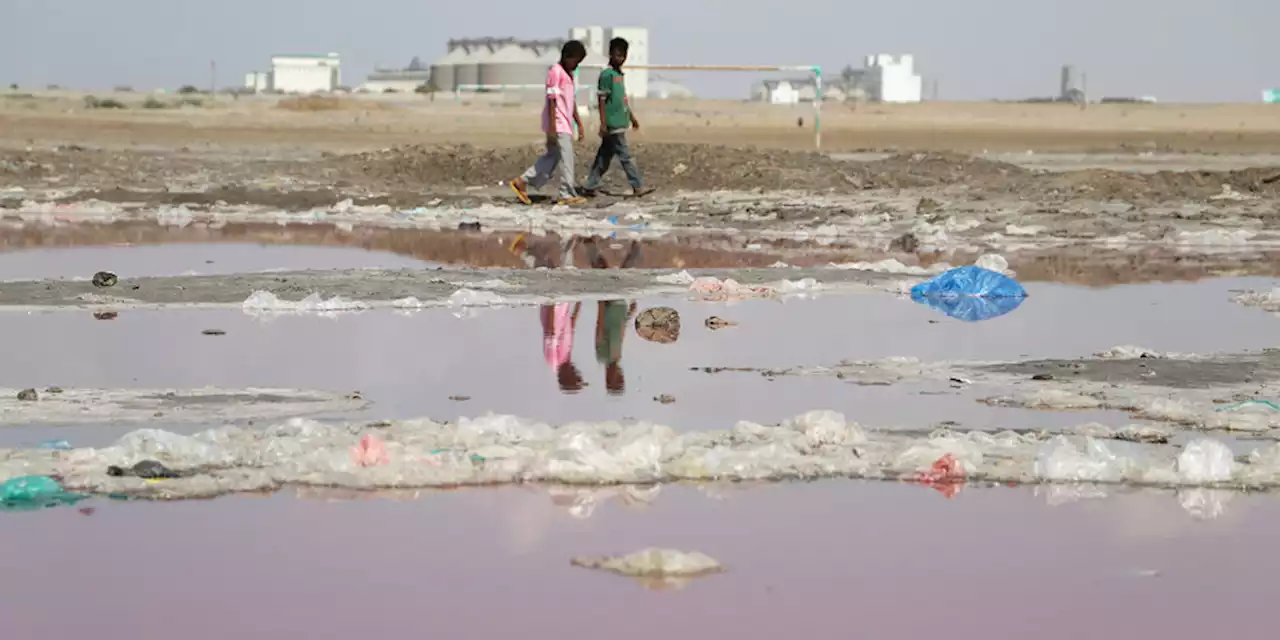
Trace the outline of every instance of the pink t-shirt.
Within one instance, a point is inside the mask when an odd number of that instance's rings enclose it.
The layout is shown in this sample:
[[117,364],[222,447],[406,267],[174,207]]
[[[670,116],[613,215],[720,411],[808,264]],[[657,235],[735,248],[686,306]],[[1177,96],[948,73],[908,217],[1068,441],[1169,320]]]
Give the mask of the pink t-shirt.
[[[558,63],[549,68],[546,83],[546,95],[550,103],[544,106],[542,117],[543,132],[561,134],[574,134],[574,122],[573,115],[576,107],[574,78]],[[554,114],[548,112],[548,108],[554,103]]]

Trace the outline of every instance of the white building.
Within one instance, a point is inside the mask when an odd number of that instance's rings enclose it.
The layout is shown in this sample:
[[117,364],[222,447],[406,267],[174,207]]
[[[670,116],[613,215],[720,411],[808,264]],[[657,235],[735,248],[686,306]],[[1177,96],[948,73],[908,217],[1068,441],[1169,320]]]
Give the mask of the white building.
[[[757,85],[753,93],[753,98],[757,101],[778,105],[792,105],[806,102],[811,103],[817,99],[817,87],[814,77],[802,78],[767,80]],[[826,85],[822,89],[822,101],[827,102],[838,102],[845,100],[845,93],[839,87]]]
[[245,88],[257,92],[270,91],[282,93],[302,93],[331,92],[337,90],[340,85],[340,57],[336,52],[326,54],[290,54],[273,56],[271,60],[271,72],[248,72],[245,77]]
[[[766,80],[757,87],[755,94],[756,100],[776,105],[784,105],[797,104],[801,102],[801,88],[807,88],[805,80]],[[812,100],[817,90],[810,92],[809,100]],[[811,85],[813,81],[806,81]]]
[[[620,37],[629,42],[628,66],[642,66],[650,64],[649,41],[649,33],[647,28],[633,27],[611,27],[589,26],[572,28],[569,33],[569,39],[582,41],[587,48],[589,61],[607,60],[609,40]],[[643,98],[649,96],[649,69],[626,69],[626,84],[628,97]],[[580,84],[590,83],[593,87],[598,79],[598,70],[592,69],[589,73],[585,70],[579,74]]]
[[288,54],[272,56],[271,90],[282,93],[310,93],[335,91],[340,85],[340,58],[336,52],[326,54]]
[[244,88],[255,93],[265,92],[270,90],[270,72],[255,72],[248,72],[245,76]]
[[921,76],[915,73],[913,56],[904,54],[897,56],[886,54],[866,56],[864,63],[864,79],[869,100],[890,103],[913,103],[922,101],[923,81]]

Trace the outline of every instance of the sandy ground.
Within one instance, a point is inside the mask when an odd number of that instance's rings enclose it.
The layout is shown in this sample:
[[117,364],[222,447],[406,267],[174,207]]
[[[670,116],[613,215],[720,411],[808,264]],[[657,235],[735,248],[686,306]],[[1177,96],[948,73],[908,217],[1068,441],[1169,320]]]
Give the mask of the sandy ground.
[[[827,151],[864,153],[832,156],[813,152],[805,113],[737,103],[651,103],[644,112],[646,127],[634,137],[636,155],[656,193],[643,201],[604,196],[581,208],[519,207],[504,184],[537,156],[536,108],[526,104],[463,103],[405,96],[308,102],[224,98],[179,108],[141,109],[142,96],[120,95],[125,109],[87,109],[80,95],[6,95],[0,102],[0,208],[28,224],[85,219],[239,222],[309,221],[355,227],[452,229],[469,220],[488,230],[574,232],[640,229],[647,237],[675,233],[744,233],[756,238],[836,239],[910,263],[936,261],[938,252],[1009,253],[1080,244],[1135,253],[1153,245],[1199,255],[1224,247],[1235,253],[1265,251],[1280,242],[1274,213],[1280,200],[1280,171],[1274,155],[1249,155],[1274,150],[1279,120],[1264,106],[1107,105],[1081,110],[1058,105],[938,104],[828,108],[825,123]],[[580,144],[579,170],[584,172],[594,144]],[[607,181],[615,194],[623,187],[616,172]]]
[[[86,110],[82,94],[0,92],[0,137],[11,146],[33,141],[140,147],[161,146],[233,150],[273,148],[282,153],[300,149],[347,151],[406,144],[469,143],[488,147],[536,142],[537,103],[473,97],[455,101],[453,96],[355,96],[335,102],[318,101],[279,108],[278,97],[194,97],[202,105],[173,108],[179,96],[159,97],[166,109],[142,109],[147,96],[134,94],[97,95],[118,100],[128,108]],[[823,147],[830,151],[904,150],[1007,151],[1107,151],[1274,152],[1280,139],[1274,108],[1267,105],[1092,105],[1086,111],[1066,105],[1052,105],[942,102],[913,105],[825,104],[822,114]],[[775,107],[751,103],[700,101],[647,101],[637,106],[645,128],[636,137],[647,142],[745,145],[800,150],[813,149],[813,110],[811,106]]]

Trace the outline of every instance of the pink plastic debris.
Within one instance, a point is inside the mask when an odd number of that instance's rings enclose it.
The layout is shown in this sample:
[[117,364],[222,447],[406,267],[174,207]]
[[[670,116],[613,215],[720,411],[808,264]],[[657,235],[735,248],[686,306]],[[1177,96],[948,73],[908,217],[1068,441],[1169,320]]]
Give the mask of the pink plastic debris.
[[388,464],[390,460],[385,444],[382,440],[371,434],[365,434],[352,450],[353,459],[356,464],[364,467]]
[[931,466],[929,471],[921,472],[907,481],[914,483],[931,487],[948,498],[954,497],[964,485],[966,480],[965,470],[953,454],[948,453],[937,459]]
[[711,301],[723,301],[733,299],[768,297],[776,293],[773,288],[765,286],[754,287],[743,285],[732,279],[720,280],[713,277],[702,277],[695,279],[689,288],[690,292],[698,294],[706,300]]

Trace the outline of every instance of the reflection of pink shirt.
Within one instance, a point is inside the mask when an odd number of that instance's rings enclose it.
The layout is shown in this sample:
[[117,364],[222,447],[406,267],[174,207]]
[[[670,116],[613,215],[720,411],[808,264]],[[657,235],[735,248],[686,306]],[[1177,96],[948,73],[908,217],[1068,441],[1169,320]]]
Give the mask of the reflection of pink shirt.
[[571,305],[567,303],[560,303],[553,306],[541,306],[541,317],[543,332],[543,339],[544,357],[549,365],[554,369],[570,360],[573,340],[572,313]]
[[576,107],[574,78],[558,63],[549,68],[546,83],[546,97],[554,103],[554,114],[548,113],[548,105],[544,105],[542,116],[542,123],[543,131],[547,133],[566,134],[574,134],[573,114]]

